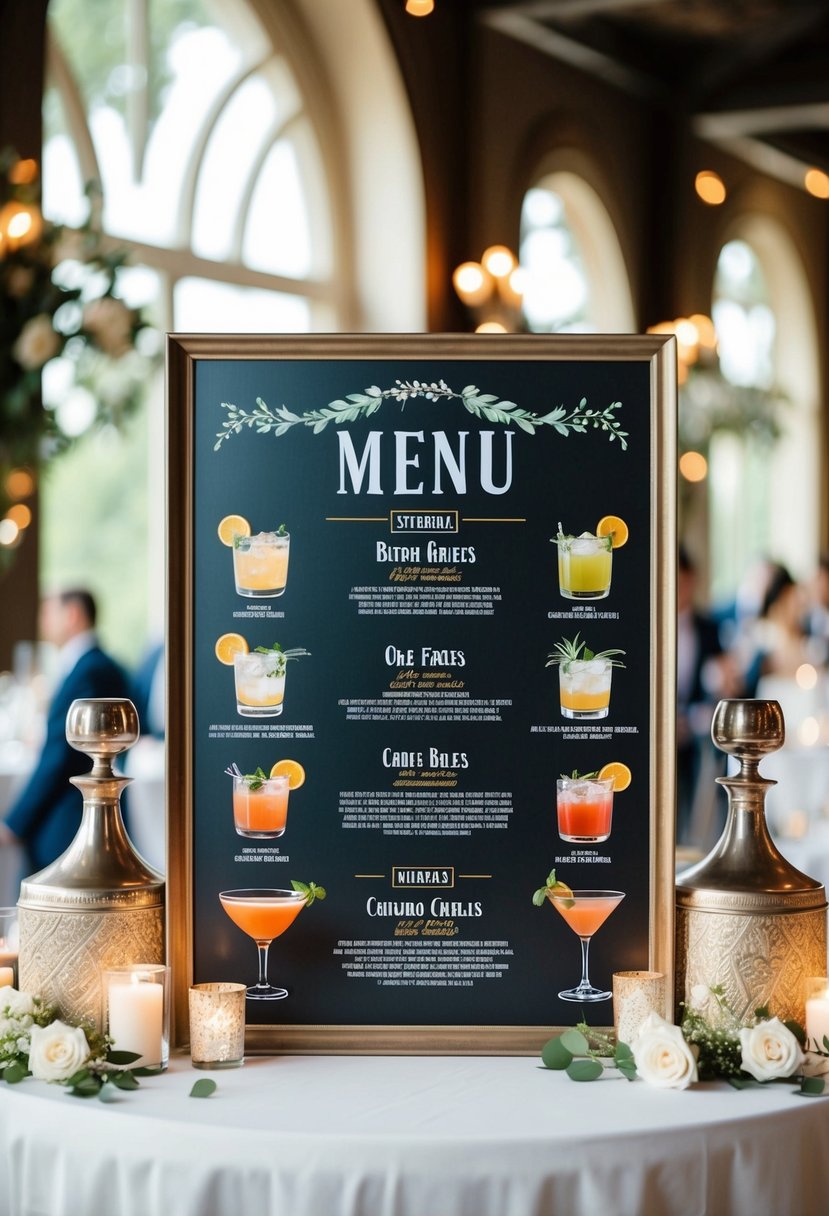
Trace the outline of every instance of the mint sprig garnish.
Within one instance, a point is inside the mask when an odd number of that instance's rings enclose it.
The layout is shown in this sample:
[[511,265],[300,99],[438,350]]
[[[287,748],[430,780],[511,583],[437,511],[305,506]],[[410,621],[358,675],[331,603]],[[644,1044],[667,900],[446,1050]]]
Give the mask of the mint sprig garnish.
[[312,882],[307,884],[297,880],[291,880],[291,885],[294,890],[306,895],[306,906],[310,907],[316,900],[325,900],[327,892],[325,888]]
[[549,874],[545,885],[534,892],[532,899],[534,906],[540,907],[546,902],[547,894],[547,890],[555,885],[556,881],[556,872],[553,868]]
[[614,667],[624,668],[625,664],[614,657],[626,654],[624,650],[617,648],[613,648],[598,652],[594,652],[586,646],[586,642],[580,639],[580,632],[571,640],[565,638],[555,644],[554,651],[548,655],[546,666],[563,665],[566,671],[571,663],[575,661],[606,660]]
[[244,774],[243,778],[249,789],[253,791],[259,790],[268,778],[264,771],[261,767],[257,767],[255,773],[251,774]]
[[578,769],[574,769],[571,774],[560,774],[560,779],[567,781],[582,781],[591,780],[597,778],[599,770],[595,770],[591,772],[579,773]]

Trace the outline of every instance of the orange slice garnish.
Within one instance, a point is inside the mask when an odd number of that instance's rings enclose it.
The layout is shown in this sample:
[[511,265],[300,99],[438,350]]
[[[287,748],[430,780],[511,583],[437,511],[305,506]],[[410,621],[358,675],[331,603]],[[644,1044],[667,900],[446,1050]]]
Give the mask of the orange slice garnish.
[[631,771],[628,766],[620,762],[611,762],[604,765],[598,773],[598,780],[612,779],[614,792],[620,792],[627,789],[631,783],[632,777]]
[[305,768],[298,762],[291,759],[283,759],[274,764],[270,772],[270,777],[287,776],[289,783],[289,789],[293,791],[299,788],[304,784],[306,777]]
[[249,654],[249,645],[244,637],[236,633],[226,633],[217,640],[215,647],[215,653],[220,662],[226,665],[233,665],[235,654]]
[[612,548],[616,549],[621,547],[628,541],[629,531],[627,524],[619,517],[612,515],[607,515],[600,520],[596,527],[596,536],[611,536]]
[[218,535],[223,544],[227,546],[232,546],[236,536],[247,537],[251,535],[251,526],[245,518],[239,515],[232,514],[224,517],[218,525]]

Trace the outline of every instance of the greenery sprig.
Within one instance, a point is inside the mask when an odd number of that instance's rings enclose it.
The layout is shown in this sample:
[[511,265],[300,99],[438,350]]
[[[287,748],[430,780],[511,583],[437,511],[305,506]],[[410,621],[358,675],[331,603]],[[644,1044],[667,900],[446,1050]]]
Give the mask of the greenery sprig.
[[576,1026],[549,1040],[542,1049],[542,1061],[545,1067],[553,1070],[566,1071],[568,1076],[574,1081],[589,1081],[598,1079],[608,1067],[614,1067],[629,1081],[635,1080],[637,1072],[632,1050],[626,1043],[618,1042],[588,1026],[583,1021]]
[[565,438],[571,433],[582,434],[591,429],[603,430],[611,441],[618,440],[623,451],[627,448],[628,432],[623,430],[616,412],[622,408],[621,401],[614,401],[602,410],[589,408],[585,396],[570,412],[562,405],[543,415],[521,408],[516,403],[479,390],[476,385],[468,385],[458,392],[449,387],[443,378],[437,382],[405,381],[397,379],[392,387],[384,390],[374,384],[361,393],[351,393],[320,408],[297,414],[284,405],[273,409],[260,397],[256,398],[255,409],[248,411],[233,403],[222,402],[220,407],[227,412],[213,450],[218,450],[227,439],[247,428],[259,434],[283,435],[296,425],[310,427],[316,435],[332,423],[342,425],[370,417],[378,411],[386,400],[394,401],[404,408],[407,401],[422,398],[429,401],[456,400],[472,415],[492,423],[517,426],[529,434],[535,434],[540,427],[550,426]]
[[306,906],[310,907],[316,900],[325,900],[327,892],[325,888],[312,882],[307,884],[297,880],[291,880],[291,885],[293,889],[306,895]]
[[624,668],[625,664],[614,657],[626,654],[624,650],[617,648],[613,648],[598,652],[594,652],[586,646],[585,640],[580,640],[580,632],[572,639],[563,639],[555,644],[553,652],[549,654],[545,666],[563,665],[566,672],[570,664],[576,661],[608,660],[613,667]]

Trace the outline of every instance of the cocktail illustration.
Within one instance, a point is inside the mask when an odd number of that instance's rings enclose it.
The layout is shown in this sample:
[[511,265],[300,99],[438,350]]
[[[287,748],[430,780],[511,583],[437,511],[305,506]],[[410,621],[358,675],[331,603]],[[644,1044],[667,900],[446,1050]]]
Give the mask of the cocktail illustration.
[[611,762],[595,773],[580,774],[575,770],[570,777],[563,775],[557,780],[557,819],[559,836],[566,842],[578,844],[592,844],[607,840],[611,833],[614,792],[620,792],[629,786],[631,778],[630,768],[618,762]]
[[276,838],[283,835],[286,828],[289,797],[290,792],[299,788],[305,781],[305,769],[295,760],[282,760],[273,765],[268,775],[260,766],[253,774],[243,774],[236,764],[224,770],[233,780],[233,811],[235,830],[240,836],[252,838]]
[[259,646],[250,652],[246,639],[239,634],[229,633],[221,636],[216,642],[215,653],[220,662],[234,668],[237,709],[238,714],[248,717],[273,717],[282,714],[284,697],[287,662],[309,654],[303,647],[283,650],[278,642],[271,647]]
[[290,536],[283,523],[276,531],[251,534],[251,526],[243,516],[230,515],[223,518],[218,527],[218,534],[223,543],[232,548],[235,583],[237,594],[249,598],[276,598],[284,593],[287,581],[290,546]]
[[533,894],[533,903],[540,907],[548,899],[578,937],[581,943],[582,969],[581,979],[576,987],[560,991],[558,995],[562,1000],[582,1002],[593,1002],[609,1000],[613,993],[595,987],[590,983],[588,967],[589,946],[593,937],[624,897],[624,892],[609,890],[572,890],[565,884],[557,880],[554,869],[548,877],[546,885]]
[[565,598],[576,600],[594,600],[605,598],[609,593],[611,585],[613,550],[622,547],[628,539],[627,525],[618,516],[605,516],[598,522],[595,533],[583,532],[577,536],[565,534],[559,521],[557,536],[552,539],[558,550],[558,568],[560,593]]
[[555,649],[548,657],[547,666],[559,665],[560,703],[561,714],[566,718],[579,719],[597,719],[606,717],[609,711],[612,671],[614,667],[625,667],[615,656],[626,654],[623,650],[617,648],[595,653],[587,647],[578,634],[573,640],[565,639],[555,644]]
[[259,972],[257,983],[247,989],[247,996],[252,999],[277,1000],[288,996],[287,988],[272,985],[268,978],[268,955],[271,942],[290,926],[308,902],[308,894],[304,891],[261,888],[227,890],[220,893],[219,898],[223,908],[234,924],[255,941],[258,950]]

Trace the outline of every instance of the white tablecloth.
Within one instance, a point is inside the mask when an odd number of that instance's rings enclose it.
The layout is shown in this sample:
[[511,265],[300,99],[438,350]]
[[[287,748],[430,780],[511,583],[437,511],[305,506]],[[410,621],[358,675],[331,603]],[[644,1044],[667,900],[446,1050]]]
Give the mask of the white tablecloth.
[[0,1086],[0,1213],[4,1216],[816,1216],[825,1216],[829,1194],[829,1099],[796,1097],[791,1086],[778,1085],[738,1092],[719,1082],[682,1092],[659,1091],[612,1076],[592,1084],[577,1084],[527,1058],[284,1057],[249,1060],[243,1069],[214,1074],[220,1089],[206,1101],[186,1096],[199,1074],[178,1060],[166,1076],[142,1080],[141,1089],[110,1104],[71,1098],[62,1090],[29,1080],[15,1087]]

